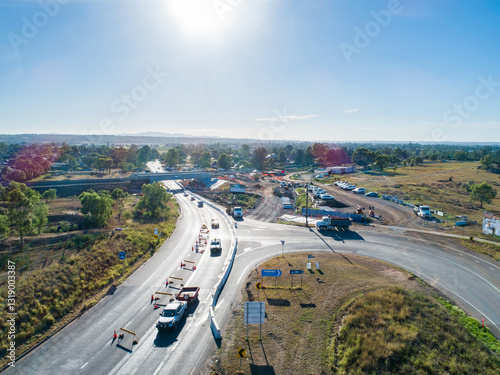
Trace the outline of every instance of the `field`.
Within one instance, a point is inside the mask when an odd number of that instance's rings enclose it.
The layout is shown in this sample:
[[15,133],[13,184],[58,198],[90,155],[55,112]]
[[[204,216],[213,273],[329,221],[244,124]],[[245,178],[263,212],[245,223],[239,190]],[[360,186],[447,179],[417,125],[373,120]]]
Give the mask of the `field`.
[[[438,297],[433,289],[406,272],[375,260],[352,255],[316,253],[314,261],[320,261],[321,268],[304,272],[301,289],[300,276],[296,275],[291,286],[290,269],[303,269],[308,258],[303,254],[288,254],[283,258],[273,258],[252,271],[233,310],[231,321],[223,334],[222,345],[212,363],[212,374],[236,374],[241,369],[242,374],[406,374],[414,373],[497,374],[500,350],[499,342],[476,321],[469,319],[466,324],[451,305]],[[265,301],[266,319],[260,340],[259,325],[250,325],[248,331],[243,323],[243,301]],[[276,280],[276,288],[273,278],[261,278],[260,272],[262,268],[283,270],[283,275]],[[237,349],[245,349],[245,358],[241,360],[237,357]],[[264,288],[260,291],[255,288],[256,282],[263,282]],[[479,342],[472,334],[487,336]]]
[[32,182],[38,181],[55,181],[78,180],[88,179],[115,178],[119,178],[128,175],[129,173],[122,174],[120,169],[112,169],[109,174],[107,171],[102,173],[93,171],[82,171],[72,172],[56,171],[52,170],[45,174],[30,181]]
[[[494,236],[487,236],[482,234],[482,225],[483,211],[488,211],[500,215],[500,175],[480,169],[478,162],[437,162],[435,163],[427,163],[413,167],[399,167],[395,173],[388,170],[383,174],[374,171],[362,172],[343,177],[339,176],[330,180],[344,179],[360,187],[364,187],[367,191],[375,191],[381,194],[396,196],[412,204],[424,204],[430,206],[431,210],[442,211],[445,215],[441,217],[435,216],[445,221],[439,225],[453,230],[457,233],[469,236],[479,236],[489,239],[495,240]],[[493,186],[498,192],[497,197],[489,204],[484,204],[481,209],[478,202],[472,202],[468,200],[469,195],[464,186],[469,180],[473,180],[476,184],[486,182]],[[468,219],[478,223],[465,227],[453,228],[457,215],[466,215]]]
[[[132,209],[139,199],[135,196],[128,196],[115,202],[112,216],[107,228],[91,230],[73,230],[70,220],[75,214],[80,205],[79,199],[56,199],[53,203],[49,203],[49,218],[58,220],[56,225],[49,225],[65,232],[45,233],[34,238],[27,237],[25,250],[18,249],[15,237],[2,240],[1,262],[6,265],[8,260],[15,262],[17,277],[16,281],[17,333],[16,338],[17,350],[21,353],[53,333],[94,304],[111,288],[115,287],[155,252],[158,247],[173,232],[178,214],[178,209],[174,202],[169,203],[170,213],[168,219],[155,222],[139,222],[133,219]],[[4,364],[7,345],[6,310],[0,311],[0,321],[2,328],[0,339],[0,364]],[[0,299],[5,300],[7,295],[6,278],[6,268],[4,264],[0,278]],[[154,228],[158,228],[162,236],[156,240],[153,235]],[[126,260],[119,260],[118,251],[125,251]],[[122,221],[117,219],[122,205]],[[119,225],[123,230],[114,230]]]

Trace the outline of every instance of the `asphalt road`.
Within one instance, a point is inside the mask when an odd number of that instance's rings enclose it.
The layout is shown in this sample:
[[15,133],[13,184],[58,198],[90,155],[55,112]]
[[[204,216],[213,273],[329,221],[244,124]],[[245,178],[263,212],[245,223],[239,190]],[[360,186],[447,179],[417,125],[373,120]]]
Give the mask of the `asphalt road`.
[[[216,351],[217,346],[210,329],[208,309],[214,289],[228,256],[232,239],[230,228],[221,214],[207,205],[202,208],[181,193],[176,193],[182,212],[175,231],[156,254],[115,291],[34,351],[16,363],[16,368],[8,369],[7,374],[205,374],[207,361]],[[230,317],[231,308],[249,271],[266,259],[281,254],[281,240],[285,240],[285,252],[304,252],[304,269],[307,253],[319,251],[335,252],[347,262],[351,253],[379,259],[405,268],[433,285],[475,318],[482,319],[496,336],[500,338],[500,264],[472,252],[449,245],[438,245],[431,234],[424,240],[411,237],[397,229],[354,226],[351,232],[319,234],[306,228],[264,222],[245,217],[236,230],[239,243],[237,255],[231,274],[215,308],[215,315],[222,330]],[[190,308],[190,316],[177,332],[157,334],[155,324],[160,310],[154,311],[150,301],[154,291],[176,291],[173,287],[165,288],[166,278],[171,275],[184,278],[186,286],[201,286],[199,305]],[[201,223],[209,224],[211,217],[218,217],[221,224],[215,235],[223,240],[222,256],[212,257],[209,252],[195,254],[191,248],[198,236]],[[121,327],[135,331],[139,338],[139,345],[132,345],[132,337],[127,334],[122,342],[113,341],[113,332]],[[195,260],[197,267],[195,271],[179,268],[183,259]],[[315,260],[322,261],[319,255]]]

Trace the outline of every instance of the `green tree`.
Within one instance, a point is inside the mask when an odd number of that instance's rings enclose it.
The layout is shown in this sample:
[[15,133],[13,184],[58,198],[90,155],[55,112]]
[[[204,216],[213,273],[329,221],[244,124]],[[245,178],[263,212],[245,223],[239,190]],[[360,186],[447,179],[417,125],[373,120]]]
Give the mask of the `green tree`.
[[241,147],[240,152],[243,159],[248,159],[250,156],[250,146],[247,144],[242,144]]
[[164,157],[164,161],[168,166],[173,167],[175,167],[178,163],[179,165],[179,150],[176,148],[171,148],[166,152]]
[[20,241],[21,248],[24,248],[24,235],[34,230],[35,221],[42,219],[41,215],[38,219],[35,214],[40,204],[40,194],[36,191],[27,187],[24,183],[11,182],[7,190],[8,217],[11,223],[18,232]]
[[10,223],[9,219],[7,215],[1,215],[0,213],[0,238],[1,238],[8,235],[10,232]]
[[288,160],[287,159],[285,151],[280,151],[279,154],[278,158],[278,162],[283,163],[284,163]]
[[123,190],[119,188],[115,188],[111,193],[111,197],[116,200],[117,199],[123,198],[128,194],[123,191]]
[[228,170],[230,169],[232,164],[232,160],[231,156],[224,153],[219,156],[218,163],[219,168],[226,169],[224,170]]
[[211,156],[210,152],[206,151],[202,152],[201,156],[198,161],[198,165],[202,168],[206,168],[210,166],[211,164]]
[[106,225],[107,221],[112,215],[112,210],[113,200],[109,194],[99,194],[91,189],[84,192],[79,196],[82,206],[80,210],[85,216],[86,214],[85,220],[87,225],[91,226],[102,227]]
[[159,182],[155,182],[152,184],[146,184],[142,186],[143,195],[136,206],[137,210],[143,211],[146,215],[154,218],[158,218],[165,217],[168,213],[168,203],[171,197],[163,186]]
[[494,162],[493,157],[490,155],[485,155],[484,157],[480,159],[480,161],[482,169],[483,169],[487,170],[491,168]]
[[53,202],[56,198],[57,196],[57,190],[52,188],[47,190],[42,194],[42,198],[46,200],[47,201]]
[[252,152],[252,155],[251,162],[255,169],[262,170],[264,167],[264,162],[267,155],[267,151],[264,147],[259,147]]
[[120,162],[118,165],[118,166],[121,170],[122,173],[126,173],[132,171],[135,167],[135,165],[129,162]]
[[36,229],[38,234],[40,234],[42,230],[46,225],[48,221],[47,215],[49,210],[47,205],[45,204],[38,204],[35,208],[33,215],[33,224]]
[[387,155],[383,154],[379,154],[378,156],[377,154],[375,161],[374,166],[382,172],[384,171],[384,170],[388,165],[390,161],[390,157]]
[[295,164],[300,165],[304,162],[304,150],[302,149],[297,149],[295,156],[295,161],[294,159]]
[[473,202],[480,202],[480,206],[482,209],[484,203],[489,204],[496,196],[497,192],[492,186],[485,182],[480,184],[476,184],[472,185],[470,194],[469,195],[469,200]]
[[308,146],[305,151],[304,158],[303,157],[304,163],[304,164],[309,165],[310,165],[314,164],[315,160],[315,158],[312,147],[310,146]]
[[351,158],[352,161],[358,165],[365,167],[367,166],[374,161],[375,161],[375,156],[373,152],[364,147],[361,147],[356,149]]

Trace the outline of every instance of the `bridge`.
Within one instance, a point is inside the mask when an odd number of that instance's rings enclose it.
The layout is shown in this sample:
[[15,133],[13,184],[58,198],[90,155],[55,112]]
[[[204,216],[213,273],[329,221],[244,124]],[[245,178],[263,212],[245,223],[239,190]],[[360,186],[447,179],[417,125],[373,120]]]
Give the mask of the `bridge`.
[[144,173],[134,173],[126,178],[132,181],[140,181],[144,183],[149,183],[157,181],[171,180],[197,179],[203,182],[211,181],[212,173],[203,171],[174,171],[172,172]]

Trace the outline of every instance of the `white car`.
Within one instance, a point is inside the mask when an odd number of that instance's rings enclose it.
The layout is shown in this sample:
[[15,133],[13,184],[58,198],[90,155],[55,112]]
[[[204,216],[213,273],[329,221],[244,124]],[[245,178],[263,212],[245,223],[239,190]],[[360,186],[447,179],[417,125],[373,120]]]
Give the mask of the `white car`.
[[353,191],[353,193],[358,194],[365,194],[365,188],[355,188]]
[[319,197],[323,200],[334,200],[334,197],[327,193],[328,194],[324,194]]
[[355,189],[357,187],[354,185],[348,185],[344,187],[344,190],[346,190],[350,191]]
[[173,301],[168,304],[160,314],[159,313],[160,317],[157,322],[156,327],[159,331],[170,329],[177,330],[179,324],[182,319],[187,317],[188,314],[187,309],[187,302],[181,301]]

